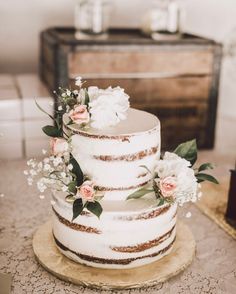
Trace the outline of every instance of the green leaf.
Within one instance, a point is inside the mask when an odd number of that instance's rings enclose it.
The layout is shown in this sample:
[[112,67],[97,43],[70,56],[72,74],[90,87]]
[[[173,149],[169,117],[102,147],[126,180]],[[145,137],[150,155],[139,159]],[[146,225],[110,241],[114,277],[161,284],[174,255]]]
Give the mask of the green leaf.
[[153,189],[142,188],[138,190],[129,195],[126,199],[127,200],[132,199],[136,199],[140,198],[149,193],[153,191]]
[[81,198],[76,199],[73,203],[73,216],[72,221],[80,215],[84,208],[83,203]]
[[88,108],[90,100],[89,95],[86,89],[85,92],[85,99],[84,103]]
[[197,159],[197,148],[196,139],[192,139],[194,140],[188,141],[179,145],[173,152],[182,158],[186,159],[186,160],[190,161],[191,165],[194,165]]
[[218,180],[212,176],[208,174],[203,173],[200,173],[196,174],[196,177],[198,181],[198,183],[200,183],[204,181],[208,181],[216,184],[219,184]]
[[93,202],[87,202],[86,207],[88,210],[99,218],[103,210],[101,204],[97,201]]
[[48,113],[38,104],[36,100],[35,99],[35,103],[39,110],[46,114],[47,115],[53,120],[54,120],[54,117]]
[[77,190],[76,186],[76,182],[70,182],[68,186],[68,189],[71,193],[76,194]]
[[72,155],[71,154],[70,162],[72,165],[73,166],[72,173],[75,174],[76,178],[76,185],[78,186],[82,185],[84,178],[84,176],[79,164],[78,163]]
[[165,203],[165,199],[163,198],[159,198],[159,201],[157,206],[160,206],[164,204]]
[[66,201],[70,203],[73,203],[75,201],[75,197],[72,195],[67,195],[65,198]]
[[138,166],[141,167],[145,169],[151,174],[151,171],[150,170],[147,166],[143,165]]
[[210,169],[213,169],[214,168],[213,164],[209,163],[205,163],[201,165],[198,169],[199,172]]
[[52,126],[48,125],[46,127],[45,125],[42,129],[45,134],[50,137],[61,137],[61,132],[56,126]]

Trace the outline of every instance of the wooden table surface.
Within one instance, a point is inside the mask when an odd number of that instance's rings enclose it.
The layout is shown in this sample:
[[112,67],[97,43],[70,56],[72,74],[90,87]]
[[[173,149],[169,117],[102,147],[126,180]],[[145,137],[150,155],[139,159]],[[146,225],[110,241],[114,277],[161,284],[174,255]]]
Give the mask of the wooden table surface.
[[[87,288],[76,286],[67,282],[61,281],[44,270],[35,260],[32,248],[32,237],[38,226],[48,220],[50,216],[50,199],[49,195],[43,200],[38,198],[35,188],[27,186],[23,172],[26,166],[25,161],[21,160],[17,161],[0,162],[0,194],[4,193],[5,197],[0,197],[0,273],[11,273],[13,279],[12,284],[12,293],[19,294],[45,293],[49,294],[56,293],[65,294],[86,293],[98,293],[97,290],[92,290]],[[193,205],[188,205],[184,209],[180,209],[179,215],[190,227],[195,237],[197,244],[197,249],[196,256],[191,266],[181,274],[164,283],[152,288],[137,290],[116,291],[112,293],[160,293],[164,294],[191,293],[197,294],[208,293],[236,293],[236,242],[213,222],[205,216]],[[228,169],[232,167],[233,163],[232,157],[228,156],[223,157],[207,151],[201,153],[200,159],[210,161],[215,161],[219,163],[219,167],[216,171],[219,177],[228,175]],[[192,211],[192,217],[188,219],[184,217],[188,211]],[[104,293],[110,293],[105,290]]]

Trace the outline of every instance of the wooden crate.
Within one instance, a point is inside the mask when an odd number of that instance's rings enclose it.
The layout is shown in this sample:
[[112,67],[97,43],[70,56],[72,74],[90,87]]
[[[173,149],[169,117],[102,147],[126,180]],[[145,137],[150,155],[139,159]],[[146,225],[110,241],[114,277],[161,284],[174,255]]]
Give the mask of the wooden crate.
[[199,148],[212,148],[214,144],[217,102],[222,46],[210,40],[188,35],[178,36],[169,40],[161,40],[155,41],[142,35],[138,30],[111,30],[108,39],[101,39],[75,40],[73,29],[53,28],[41,33],[41,57],[40,61],[41,77],[52,91],[60,86],[74,86],[74,80],[76,76],[82,76],[87,82],[87,86],[96,85],[102,88],[119,85],[124,88],[131,98],[131,105],[136,108],[143,109],[155,114],[160,118],[162,127],[162,149],[171,148],[185,140],[197,137]]

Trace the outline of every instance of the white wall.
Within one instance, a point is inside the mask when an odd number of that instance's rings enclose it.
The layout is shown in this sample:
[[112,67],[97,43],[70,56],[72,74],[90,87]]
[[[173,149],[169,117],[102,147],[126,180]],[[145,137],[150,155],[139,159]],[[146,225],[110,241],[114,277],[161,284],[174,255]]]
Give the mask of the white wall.
[[[39,32],[48,27],[53,26],[69,26],[73,25],[74,8],[76,0],[0,0],[0,72],[19,73],[36,71],[38,64]],[[234,38],[236,47],[236,0],[178,0],[183,3],[186,9],[186,17],[184,27],[185,31],[194,33],[228,43]],[[231,136],[227,136],[229,140],[228,145],[236,149],[236,82],[236,48],[235,50],[235,57],[225,57],[223,61],[221,80],[220,95],[218,112],[217,145],[220,148],[226,144],[225,133],[224,129],[233,122],[235,126]],[[139,27],[141,17],[144,12],[149,9],[154,0],[110,0],[113,4],[113,10],[111,20],[111,27]],[[220,144],[223,140],[225,144]]]

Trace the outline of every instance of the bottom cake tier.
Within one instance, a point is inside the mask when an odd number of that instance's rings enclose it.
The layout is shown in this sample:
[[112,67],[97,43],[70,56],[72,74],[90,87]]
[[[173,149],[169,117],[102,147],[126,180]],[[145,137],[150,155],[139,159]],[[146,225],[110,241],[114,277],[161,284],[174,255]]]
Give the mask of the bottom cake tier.
[[55,242],[59,250],[67,257],[79,263],[94,267],[112,269],[119,269],[132,268],[148,264],[157,260],[170,253],[176,236],[176,228],[177,204],[167,204],[157,207],[153,198],[124,201],[105,201],[101,203],[103,207],[103,212],[100,219],[88,212],[84,212],[72,222],[72,204],[68,203],[64,200],[64,196],[58,194],[54,194],[53,215],[53,234]]

